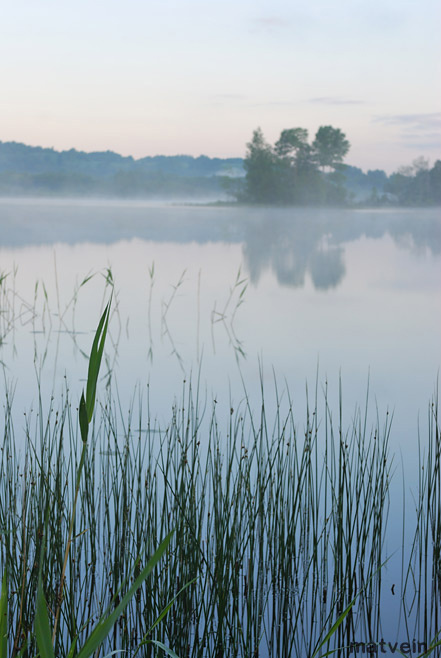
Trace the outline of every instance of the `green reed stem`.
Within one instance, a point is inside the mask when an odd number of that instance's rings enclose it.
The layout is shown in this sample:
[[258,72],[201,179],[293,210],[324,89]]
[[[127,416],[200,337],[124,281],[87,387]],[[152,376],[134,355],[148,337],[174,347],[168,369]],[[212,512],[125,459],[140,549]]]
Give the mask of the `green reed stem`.
[[108,325],[110,309],[110,300],[101,317],[95,336],[90,354],[86,392],[86,397],[82,394],[80,402],[78,414],[82,440],[82,448],[80,460],[77,468],[75,489],[68,534],[65,550],[58,597],[58,603],[56,611],[53,631],[52,636],[52,646],[55,646],[56,637],[63,596],[65,577],[72,541],[73,530],[76,517],[76,509],[82,474],[87,452],[88,427],[93,417],[93,413],[95,402],[97,382],[104,348]]

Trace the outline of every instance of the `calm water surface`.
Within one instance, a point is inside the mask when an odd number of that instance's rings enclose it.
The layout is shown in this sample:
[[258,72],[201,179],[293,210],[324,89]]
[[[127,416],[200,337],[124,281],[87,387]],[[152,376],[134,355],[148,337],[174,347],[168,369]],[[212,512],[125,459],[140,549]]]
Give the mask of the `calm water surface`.
[[[295,397],[304,397],[305,383],[314,388],[317,370],[320,387],[328,381],[331,396],[336,395],[340,376],[348,419],[355,404],[363,404],[369,377],[372,397],[380,409],[394,411],[394,444],[405,452],[414,448],[418,413],[424,413],[435,387],[441,359],[440,327],[441,313],[441,221],[439,209],[377,211],[178,207],[132,203],[6,200],[0,201],[0,271],[9,275],[4,283],[17,320],[8,329],[4,310],[1,358],[17,383],[17,401],[27,406],[34,383],[28,373],[33,363],[56,388],[65,373],[72,387],[84,376],[85,360],[78,347],[88,353],[91,336],[104,301],[110,296],[104,279],[110,268],[116,291],[111,333],[116,348],[108,351],[121,392],[131,392],[136,384],[149,382],[158,418],[166,417],[174,396],[178,395],[183,379],[200,372],[201,388],[221,402],[231,395],[235,400],[243,398],[243,382],[251,398],[259,395],[261,377],[270,397],[274,378]],[[81,281],[94,274],[80,289]]]

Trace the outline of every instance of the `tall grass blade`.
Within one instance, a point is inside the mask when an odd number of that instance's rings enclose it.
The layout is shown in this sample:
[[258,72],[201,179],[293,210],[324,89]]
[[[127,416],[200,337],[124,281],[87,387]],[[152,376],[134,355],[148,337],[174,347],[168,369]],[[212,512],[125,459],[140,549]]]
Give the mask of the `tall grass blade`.
[[165,646],[162,642],[156,640],[152,640],[151,643],[155,645],[161,649],[169,656],[172,658],[179,658],[175,652],[169,648]]
[[8,652],[8,586],[7,569],[5,568],[3,576],[0,600],[0,658],[7,658]]
[[36,603],[35,624],[35,634],[40,656],[46,658],[55,658],[54,650],[52,644],[52,637],[47,610],[47,605],[45,599],[41,581],[41,578],[39,578]]
[[161,643],[149,638],[153,631],[155,627],[159,625],[164,618],[168,613],[181,594],[182,593],[193,584],[196,582],[197,578],[196,578],[184,585],[173,598],[165,607],[158,616],[145,635],[135,651],[133,658],[138,654],[142,647],[148,644],[155,644],[172,656],[177,656],[174,652]]
[[[312,655],[311,658],[315,658],[318,654],[321,649],[331,638],[336,632],[343,622],[355,603],[355,598],[337,619],[322,641]],[[323,658],[329,655],[335,651],[330,651],[320,656]]]
[[[434,650],[438,647],[441,646],[441,641],[434,642],[434,640],[433,639],[426,651],[420,654],[417,658],[424,658],[427,656],[431,655]],[[406,654],[401,654],[404,655]]]
[[65,549],[63,567],[60,581],[59,600],[55,616],[54,626],[52,638],[53,646],[55,643],[63,596],[64,583],[68,559],[71,546],[73,529],[75,521],[77,500],[80,487],[80,482],[86,456],[88,432],[88,426],[92,420],[95,401],[97,383],[104,347],[109,319],[111,299],[110,299],[102,315],[97,328],[92,346],[89,362],[86,392],[86,400],[83,392],[81,396],[78,413],[80,429],[83,445],[80,462],[77,469],[75,490],[71,514],[68,536]]
[[132,585],[113,612],[107,617],[103,616],[87,640],[84,646],[77,655],[77,658],[90,658],[96,650],[105,640],[120,616],[130,602],[133,596],[152,571],[166,550],[170,542],[173,532],[171,532],[166,537],[135,580]]

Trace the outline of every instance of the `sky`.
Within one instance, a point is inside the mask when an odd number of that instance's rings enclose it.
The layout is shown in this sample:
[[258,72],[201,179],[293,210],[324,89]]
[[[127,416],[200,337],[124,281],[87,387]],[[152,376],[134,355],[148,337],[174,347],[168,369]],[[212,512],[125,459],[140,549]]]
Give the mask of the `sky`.
[[243,157],[254,129],[260,126],[268,142],[274,143],[284,128],[306,127],[312,140],[321,124],[341,128],[352,145],[345,162],[366,169],[383,168],[389,173],[423,155],[432,165],[441,155],[441,2],[435,0],[180,0],[3,0],[0,17],[0,142],[13,141],[62,150],[73,148],[86,151],[111,150],[138,158],[149,155],[204,154],[213,157]]

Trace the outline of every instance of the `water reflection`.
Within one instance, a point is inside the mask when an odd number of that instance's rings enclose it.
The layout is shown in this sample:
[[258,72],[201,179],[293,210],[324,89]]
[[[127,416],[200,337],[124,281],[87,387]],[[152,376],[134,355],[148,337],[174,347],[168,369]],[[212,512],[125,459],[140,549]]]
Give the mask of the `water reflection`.
[[[91,331],[103,295],[101,275],[88,279],[89,274],[111,267],[115,278],[120,314],[111,333],[123,334],[118,349],[119,381],[143,381],[147,373],[154,381],[160,407],[165,413],[170,392],[185,370],[186,375],[203,365],[203,377],[210,390],[222,391],[228,376],[236,396],[242,393],[241,377],[254,385],[258,380],[258,358],[301,391],[306,378],[315,376],[318,361],[322,373],[332,376],[342,371],[351,397],[347,404],[356,403],[370,370],[382,402],[398,409],[395,426],[401,444],[412,445],[410,427],[430,391],[440,361],[439,328],[439,274],[441,246],[440,220],[437,210],[383,211],[148,206],[140,204],[89,204],[4,202],[0,200],[0,273],[10,273],[0,288],[0,337],[4,342],[0,359],[10,363],[14,357],[14,371],[26,373],[30,360],[45,353],[42,334],[13,333],[9,313],[23,322],[35,317],[35,303],[39,309],[32,330],[63,320],[74,330]],[[78,353],[71,338],[75,337],[83,351],[88,344],[88,336],[57,336],[63,346],[63,354],[51,370],[52,380],[68,364],[70,373],[76,372]],[[71,302],[72,292],[82,285],[77,306]]]
[[252,283],[257,284],[264,271],[269,269],[275,274],[280,285],[303,287],[307,273],[316,290],[324,290],[337,287],[345,277],[344,245],[363,237],[378,240],[389,234],[398,246],[413,251],[427,249],[436,256],[441,252],[441,223],[438,216],[424,214],[423,219],[416,213],[380,213],[330,210],[326,211],[270,212],[262,213],[257,221],[245,221],[243,247],[244,258]]
[[155,206],[139,203],[118,204],[107,202],[36,201],[33,205],[28,201],[15,201],[0,200],[0,226],[1,246],[18,247],[28,245],[60,243],[75,244],[86,242],[109,244],[125,239],[139,238],[160,243],[216,243],[241,244],[245,263],[251,282],[255,285],[266,270],[272,271],[281,286],[303,287],[307,275],[316,289],[325,290],[339,286],[345,277],[345,244],[364,238],[377,240],[387,235],[401,248],[417,253],[427,249],[433,255],[441,254],[441,224],[438,209],[387,210],[287,209],[228,207],[185,207]]
[[338,286],[345,274],[344,251],[342,247],[329,244],[328,235],[322,223],[300,217],[290,218],[265,218],[257,225],[247,225],[243,249],[244,259],[252,283],[257,284],[264,271],[270,269],[275,275],[279,284],[294,287],[302,287],[305,283],[305,277],[308,273],[315,288],[322,290]]

